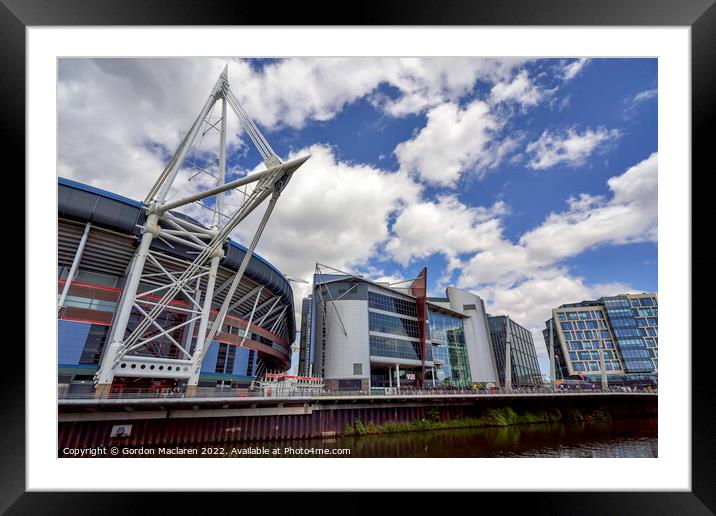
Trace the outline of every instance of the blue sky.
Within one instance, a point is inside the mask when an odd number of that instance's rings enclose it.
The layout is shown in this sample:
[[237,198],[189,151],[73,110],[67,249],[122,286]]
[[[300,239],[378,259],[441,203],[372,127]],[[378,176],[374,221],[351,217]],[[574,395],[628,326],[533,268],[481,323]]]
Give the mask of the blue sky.
[[[539,330],[554,305],[629,291],[657,291],[657,59],[393,59],[387,58],[254,60],[230,59],[229,78],[234,92],[280,156],[313,155],[285,190],[257,251],[289,276],[310,279],[316,261],[386,281],[411,278],[427,264],[431,295],[441,295],[450,284],[483,296],[491,313],[506,313],[531,330],[545,371],[545,350]],[[205,100],[227,59],[60,59],[58,95],[60,133],[58,174],[142,199]],[[229,168],[231,178],[255,169],[261,160],[235,121],[229,120]],[[189,169],[175,191],[184,191],[212,186],[209,175],[188,182]],[[198,161],[210,160],[217,144],[208,136],[204,147],[193,152]],[[255,216],[233,236],[241,241],[250,235]],[[296,300],[305,294],[305,287],[296,286]]]

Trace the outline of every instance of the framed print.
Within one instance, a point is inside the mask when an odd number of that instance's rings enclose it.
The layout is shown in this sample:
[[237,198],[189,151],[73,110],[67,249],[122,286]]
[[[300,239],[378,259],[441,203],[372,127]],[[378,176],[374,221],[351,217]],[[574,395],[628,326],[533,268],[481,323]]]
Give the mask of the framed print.
[[76,2],[6,2],[2,5],[5,142],[17,150],[25,133],[26,309],[25,350],[13,346],[3,380],[6,404],[3,506],[11,514],[44,511],[125,513],[135,507],[137,491],[413,491],[524,492],[513,499],[538,512],[620,513],[638,506],[640,512],[710,514],[714,507],[710,347],[692,337],[691,234],[691,170],[703,166],[713,125],[714,2],[522,3],[375,5],[339,22],[317,7],[260,14],[258,7],[159,2],[140,7]]

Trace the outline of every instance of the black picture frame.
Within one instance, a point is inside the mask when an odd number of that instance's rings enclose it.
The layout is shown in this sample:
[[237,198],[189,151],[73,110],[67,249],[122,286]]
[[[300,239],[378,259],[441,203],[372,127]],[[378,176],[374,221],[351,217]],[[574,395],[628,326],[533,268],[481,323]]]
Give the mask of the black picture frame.
[[[24,154],[16,151],[24,147],[26,102],[25,85],[25,28],[32,26],[140,25],[281,25],[298,24],[321,25],[459,25],[687,26],[691,27],[692,99],[692,170],[711,171],[710,152],[714,144],[716,91],[716,0],[472,0],[357,2],[351,5],[336,2],[282,3],[280,8],[263,3],[196,0],[0,0],[0,98],[3,145],[19,158],[18,170],[24,170]],[[716,446],[711,429],[716,421],[713,374],[713,345],[692,346],[692,490],[688,492],[619,492],[509,493],[510,512],[522,509],[533,513],[572,514],[713,514],[716,510]],[[3,346],[12,367],[6,367],[0,376],[3,422],[0,432],[3,449],[0,464],[0,509],[10,514],[122,514],[142,511],[136,497],[148,494],[102,493],[28,493],[25,489],[25,352],[21,346]],[[162,511],[188,510],[199,498],[193,493],[159,494]],[[316,507],[307,494],[295,493],[278,506]],[[485,508],[506,503],[503,493],[479,494],[479,505]],[[422,492],[415,506],[420,507],[431,498]],[[687,336],[691,327],[682,329]]]

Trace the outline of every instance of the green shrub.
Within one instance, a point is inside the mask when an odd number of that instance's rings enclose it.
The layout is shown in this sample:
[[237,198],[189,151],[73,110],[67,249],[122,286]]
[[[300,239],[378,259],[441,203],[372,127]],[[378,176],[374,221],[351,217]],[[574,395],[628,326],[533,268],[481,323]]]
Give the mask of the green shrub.
[[519,424],[529,424],[552,423],[564,420],[572,422],[599,422],[611,420],[611,414],[604,408],[599,408],[584,414],[577,408],[565,409],[564,413],[557,408],[544,409],[533,411],[528,411],[518,414],[512,407],[490,408],[485,409],[480,417],[462,417],[441,421],[438,407],[431,408],[426,414],[426,418],[410,422],[388,421],[379,425],[372,421],[365,425],[360,419],[356,419],[353,425],[345,424],[344,435],[364,435],[461,428],[493,426],[498,427],[506,427]]
[[440,413],[438,408],[437,407],[433,407],[427,414],[427,419],[430,421],[438,423],[440,419]]

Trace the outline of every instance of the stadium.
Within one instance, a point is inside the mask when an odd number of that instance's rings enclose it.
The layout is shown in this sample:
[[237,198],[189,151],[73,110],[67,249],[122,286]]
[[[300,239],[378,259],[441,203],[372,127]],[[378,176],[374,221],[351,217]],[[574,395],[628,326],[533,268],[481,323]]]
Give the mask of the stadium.
[[[143,203],[61,177],[58,181],[58,386],[60,394],[92,395],[96,388],[98,372],[104,362],[119,307],[122,303],[128,276],[147,225],[148,211]],[[291,346],[296,332],[292,290],[287,278],[272,265],[253,252],[230,301],[223,323],[204,350],[199,361],[198,390],[247,388],[254,378],[262,376],[266,371],[286,371],[290,366]],[[210,273],[205,272],[180,288],[185,298],[175,297],[161,310],[142,340],[116,364],[108,392],[183,392],[191,373],[191,357],[194,353],[202,321],[196,316],[206,297]],[[136,292],[136,299],[126,326],[126,336],[133,331],[174,281],[195,259],[198,253],[190,238],[172,238],[176,227],[191,228],[198,234],[210,231],[198,221],[169,210],[159,223],[162,237],[152,239],[149,249],[150,259],[146,261]],[[231,289],[231,284],[247,253],[247,248],[227,238],[223,247],[216,275],[206,324],[211,325]]]

